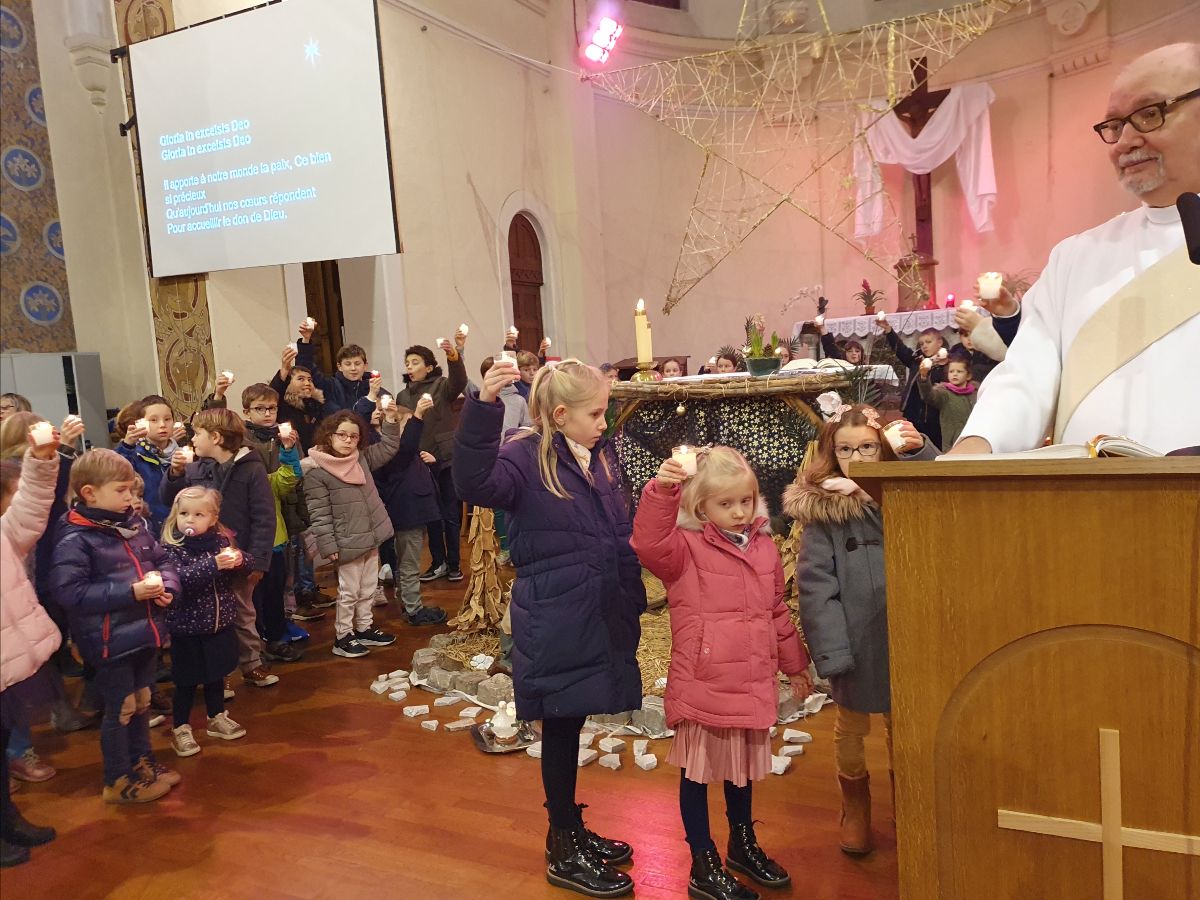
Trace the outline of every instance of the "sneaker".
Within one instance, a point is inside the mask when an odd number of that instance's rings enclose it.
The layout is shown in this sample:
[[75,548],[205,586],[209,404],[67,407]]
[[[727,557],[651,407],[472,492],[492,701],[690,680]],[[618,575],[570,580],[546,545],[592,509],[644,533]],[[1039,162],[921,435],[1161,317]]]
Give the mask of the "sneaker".
[[155,728],[161,725],[165,722],[165,715],[161,714],[156,714],[149,719],[148,724],[148,728]]
[[449,571],[447,577],[449,582],[457,582],[464,579],[464,575],[460,568],[456,568]]
[[198,754],[202,749],[195,739],[190,725],[184,724],[172,730],[172,745],[178,757],[188,757]]
[[302,658],[304,652],[293,646],[285,640],[269,643],[264,646],[263,656],[268,660],[287,663],[296,662]]
[[249,685],[263,688],[271,686],[279,682],[279,677],[273,674],[264,666],[260,665],[249,672],[243,672],[243,682]]
[[284,641],[290,643],[302,642],[308,640],[310,636],[309,632],[305,629],[289,621],[285,630]]
[[42,782],[52,779],[57,773],[56,769],[41,760],[34,748],[29,748],[22,756],[8,760],[9,772],[12,777],[24,781],[34,783]]
[[428,582],[439,579],[448,573],[447,565],[443,564],[436,567],[432,566],[418,577],[421,582]]
[[246,729],[231,719],[226,712],[223,711],[216,716],[208,719],[206,734],[210,736],[226,740],[235,740],[246,736]]
[[304,600],[312,607],[316,609],[325,609],[334,606],[337,599],[317,591],[311,593],[304,595]]
[[396,636],[391,634],[386,633],[376,628],[372,627],[363,631],[355,632],[353,636],[354,640],[361,645],[368,647],[379,647],[388,646],[396,642]]
[[425,626],[439,625],[447,622],[447,615],[445,611],[436,607],[426,607],[422,606],[416,613],[406,614],[406,618],[409,625],[418,627]]
[[136,764],[134,768],[135,773],[141,781],[149,783],[156,782],[165,783],[168,788],[176,786],[182,781],[182,777],[179,773],[169,769],[156,761],[148,757],[142,757]]
[[389,602],[382,586],[377,586],[372,598],[372,607],[376,608],[388,605]]
[[327,614],[307,602],[298,602],[292,616],[293,621],[317,621],[323,619]]
[[223,700],[228,701],[234,699],[236,695],[228,680],[225,679],[223,691]]
[[358,658],[367,655],[370,651],[355,639],[354,633],[349,633],[334,642],[332,649],[333,654],[348,658]]
[[380,567],[378,575],[378,583],[381,585],[390,585],[394,584],[394,577],[392,568],[389,564],[385,564]]
[[150,802],[160,798],[169,792],[170,786],[160,780],[149,782],[132,779],[128,776],[123,775],[112,785],[105,785],[102,792],[103,799],[106,803],[123,805]]
[[150,704],[150,708],[156,713],[164,713],[171,712],[173,708],[172,701],[163,693],[159,690],[155,690],[151,693]]

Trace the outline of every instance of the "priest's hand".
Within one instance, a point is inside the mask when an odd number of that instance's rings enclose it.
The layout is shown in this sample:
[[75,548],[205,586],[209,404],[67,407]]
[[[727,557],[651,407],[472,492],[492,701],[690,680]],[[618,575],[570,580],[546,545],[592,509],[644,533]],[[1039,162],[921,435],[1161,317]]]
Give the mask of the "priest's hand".
[[948,456],[972,454],[973,455],[993,454],[993,449],[988,441],[982,437],[972,436],[961,438],[947,454]]

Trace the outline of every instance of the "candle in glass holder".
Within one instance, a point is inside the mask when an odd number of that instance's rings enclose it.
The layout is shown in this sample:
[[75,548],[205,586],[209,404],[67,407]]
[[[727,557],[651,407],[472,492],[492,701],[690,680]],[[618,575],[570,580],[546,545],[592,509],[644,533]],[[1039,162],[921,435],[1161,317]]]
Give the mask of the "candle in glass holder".
[[42,421],[37,422],[30,426],[29,431],[33,437],[35,445],[40,446],[50,443],[54,440],[53,427],[49,422]]
[[898,453],[904,450],[906,439],[900,431],[901,420],[890,422],[883,430],[883,435],[888,441],[893,450]]
[[1003,277],[1002,273],[996,272],[986,272],[981,274],[978,278],[979,295],[981,299],[988,300],[994,300],[999,298],[1003,283]]
[[144,573],[142,581],[145,586],[151,588],[162,588],[164,583],[161,574],[157,571],[149,571]]
[[552,342],[550,338],[548,337],[544,338],[546,348],[548,349],[552,346]]
[[511,339],[515,340],[519,334],[519,330],[514,326],[510,326],[507,330],[506,335]]
[[235,381],[234,374],[231,370],[225,370],[221,373],[230,385]]
[[498,363],[509,365],[516,367],[517,363],[516,353],[508,350],[502,350],[494,360]]
[[184,428],[184,424],[180,421],[176,421],[173,426],[174,430],[178,431],[179,430]]
[[921,363],[921,369],[925,371],[932,369],[934,362],[932,358],[925,358]]
[[370,375],[371,378],[374,379],[380,378],[381,374],[379,370],[371,370]]
[[947,349],[943,347],[938,350],[936,356],[937,360],[941,361],[947,359],[949,354]]
[[438,337],[436,340],[435,345],[440,348],[442,344],[447,343],[446,338],[442,337]]
[[189,463],[193,462],[195,457],[193,448],[189,446],[182,446],[177,451],[185,458],[185,462]]
[[959,307],[965,310],[973,310],[976,308],[976,304],[972,300],[968,299],[964,299],[958,303]]
[[697,454],[695,449],[686,445],[681,445],[672,449],[672,459],[683,467],[684,471],[687,476],[694,476],[697,472]]
[[384,395],[380,396],[379,401],[380,409],[385,411],[393,405],[393,398],[389,395]]
[[465,323],[460,323],[459,330],[463,336],[467,336],[469,333],[469,326]]
[[887,318],[887,313],[881,310],[877,313],[876,318],[878,322],[885,322]]
[[710,367],[715,367],[717,364],[717,358],[718,357],[714,356],[709,358],[707,365]]
[[149,422],[147,418],[138,418],[135,423],[135,427],[139,430],[148,431],[149,427]]
[[307,317],[304,321],[305,328],[308,330],[315,330],[317,324],[316,320],[312,317]]
[[285,346],[289,349],[294,352],[298,352],[298,344],[295,342],[290,342]]
[[278,425],[278,430],[280,438],[288,438],[292,437],[294,430],[292,424],[289,422],[283,422]]
[[824,326],[825,319],[824,315],[819,315],[814,319],[814,323],[818,328]]

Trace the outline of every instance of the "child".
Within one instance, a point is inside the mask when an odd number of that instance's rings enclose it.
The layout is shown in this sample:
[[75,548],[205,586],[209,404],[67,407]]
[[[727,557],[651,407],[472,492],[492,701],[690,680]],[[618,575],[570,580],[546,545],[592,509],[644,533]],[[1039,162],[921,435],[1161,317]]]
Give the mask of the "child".
[[668,358],[662,365],[662,374],[663,378],[682,377],[682,368],[680,362],[673,358]]
[[374,472],[380,496],[387,509],[395,535],[394,543],[397,560],[396,583],[409,625],[418,626],[443,624],[447,618],[445,611],[437,607],[427,607],[422,604],[420,589],[420,560],[427,524],[441,518],[435,483],[429,467],[419,456],[419,447],[423,436],[424,416],[433,406],[433,398],[427,393],[417,401],[415,411],[398,406],[398,423],[402,429],[398,449],[394,457]]
[[[154,533],[158,534],[171,504],[160,501],[159,487],[175,453],[179,447],[178,441],[186,439],[186,429],[175,427],[174,413],[169,401],[159,395],[149,395],[123,409],[118,417],[118,433],[124,435],[116,447],[117,451],[133,465],[135,471],[144,480],[144,490],[149,506],[148,516]],[[137,424],[144,418],[146,425]]]
[[299,433],[301,449],[312,446],[316,428],[322,418],[325,399],[323,392],[315,386],[311,370],[296,364],[298,350],[290,345],[283,349],[280,367],[270,382],[270,387],[280,395],[278,421],[290,423]]
[[[196,460],[190,463],[178,452],[160,486],[161,498],[169,510],[177,493],[185,487],[195,485],[213,488],[222,494],[221,523],[246,552],[250,560],[249,570],[235,581],[234,590],[238,600],[235,627],[239,648],[239,665],[246,685],[266,688],[280,680],[263,665],[263,644],[256,627],[255,589],[271,569],[277,532],[277,502],[260,455],[245,445],[245,425],[233,411],[222,408],[200,410],[193,418],[193,444]],[[295,478],[291,465],[281,468],[285,478]]]
[[908,368],[908,378],[900,405],[905,419],[913,424],[918,431],[929,438],[935,446],[943,445],[938,411],[924,402],[917,385],[921,363],[927,359],[932,360],[929,380],[936,385],[946,380],[945,357],[939,358],[938,353],[945,345],[940,331],[934,328],[928,328],[922,331],[918,339],[918,348],[915,352],[901,340],[888,321],[884,320],[879,323],[889,345],[899,361]]
[[73,639],[85,662],[96,668],[95,685],[102,698],[101,746],[104,766],[104,801],[116,804],[141,803],[159,799],[181,778],[158,764],[152,754],[148,721],[151,688],[155,680],[157,649],[163,645],[164,629],[160,609],[168,606],[179,593],[178,576],[161,546],[131,513],[134,470],[128,460],[110,449],[93,449],[81,455],[71,469],[70,486],[77,503],[62,519],[50,583],[56,599],[68,612]]
[[575,794],[579,735],[586,716],[640,708],[641,680],[635,655],[640,635],[639,617],[646,605],[640,565],[629,544],[630,523],[619,474],[603,439],[608,382],[599,371],[572,358],[537,374],[530,394],[533,428],[502,444],[504,409],[498,394],[520,376],[512,365],[494,365],[485,376],[481,391],[468,397],[455,438],[454,479],[466,502],[507,512],[511,555],[518,574],[512,592],[513,675],[518,716],[524,720],[543,719],[541,768],[549,818],[547,879],[553,884],[599,897],[620,896],[633,890],[632,879],[612,866],[633,856],[627,843],[604,839],[585,828]]
[[348,659],[368,655],[369,648],[393,645],[395,636],[373,627],[372,600],[376,590],[379,566],[378,545],[393,538],[394,530],[371,474],[395,456],[399,445],[398,413],[394,402],[384,413],[379,442],[364,448],[368,432],[366,423],[357,414],[345,409],[323,420],[316,434],[316,444],[304,461],[304,487],[311,523],[311,532],[321,555],[336,563],[339,587],[335,620],[335,641],[331,652]]
[[305,321],[299,325],[300,340],[297,344],[296,363],[309,372],[315,385],[322,391],[325,401],[323,413],[327,416],[341,410],[351,410],[368,420],[381,390],[382,376],[372,376],[367,368],[367,355],[361,346],[354,344],[344,345],[336,355],[337,372],[331,377],[324,374],[316,366],[313,347],[311,341],[313,330]]
[[527,402],[534,377],[543,364],[541,359],[536,355],[528,351],[519,351],[517,355],[517,364],[522,378],[511,387],[523,400]]
[[950,353],[946,371],[947,383],[932,385],[929,377],[934,361],[926,359],[920,366],[918,385],[921,399],[931,407],[939,410],[942,448],[947,451],[954,446],[967,422],[976,400],[977,384],[972,380],[970,355],[969,351],[956,347]]
[[[846,476],[852,460],[889,460],[897,458],[882,431],[879,413],[871,406],[841,404],[822,428],[813,460],[797,482],[785,489],[783,511],[803,527],[796,574],[803,631],[818,674],[832,681],[832,696],[838,705],[835,726],[835,754],[842,795],[841,849],[849,855],[863,855],[871,851],[869,777],[865,765],[863,738],[870,732],[870,713],[883,713],[890,757],[891,743],[890,689],[882,515],[879,506]],[[897,427],[905,439],[901,459],[932,459],[937,449],[904,420]]]
[[665,700],[668,725],[676,731],[668,761],[680,767],[680,809],[692,858],[689,894],[697,897],[757,898],[724,869],[708,827],[707,784],[723,782],[730,833],[727,849],[728,865],[767,887],[777,888],[789,884],[791,876],[759,847],[752,822],[752,783],[771,772],[770,728],[777,720],[777,667],[789,675],[797,701],[810,694],[809,660],[790,618],[781,559],[773,541],[755,474],[740,452],[720,445],[699,455],[696,476],[689,478],[680,462],[668,458],[644,489],[635,519],[632,545],[643,565],[664,581],[670,607],[673,650]]
[[[45,530],[54,499],[59,468],[57,433],[51,442],[37,446],[27,432],[27,447],[23,463],[5,459],[0,465],[0,645],[0,747],[7,749],[13,731],[31,725],[26,710],[43,695],[49,696],[55,691],[43,667],[60,645],[60,631],[42,606],[26,572],[25,562]],[[0,866],[7,867],[28,861],[31,847],[43,845],[56,839],[54,828],[36,826],[25,820],[11,800],[8,762],[5,758],[0,765]]]
[[462,502],[456,493],[451,470],[456,419],[452,405],[468,385],[463,357],[467,335],[458,329],[453,344],[444,340],[439,347],[445,352],[449,374],[445,377],[437,365],[432,351],[418,344],[405,351],[406,387],[396,395],[396,403],[414,410],[419,398],[426,393],[433,397],[434,407],[426,414],[421,449],[422,458],[431,465],[437,486],[441,517],[428,525],[431,566],[420,578],[423,583],[445,577],[452,582],[463,580],[460,564],[460,535]]
[[247,731],[227,715],[224,706],[223,687],[225,677],[238,666],[238,647],[233,625],[238,601],[233,589],[234,577],[249,564],[243,553],[233,547],[230,537],[219,524],[221,494],[210,488],[195,486],[182,489],[175,497],[161,537],[168,557],[178,572],[183,591],[169,608],[165,619],[172,638],[171,656],[174,691],[172,743],[177,756],[188,757],[201,752],[188,722],[198,686],[202,684],[207,715],[207,735],[228,741],[244,737]]
[[717,356],[716,369],[716,373],[729,374],[738,371],[741,365],[741,361],[738,355],[734,353],[722,353]]

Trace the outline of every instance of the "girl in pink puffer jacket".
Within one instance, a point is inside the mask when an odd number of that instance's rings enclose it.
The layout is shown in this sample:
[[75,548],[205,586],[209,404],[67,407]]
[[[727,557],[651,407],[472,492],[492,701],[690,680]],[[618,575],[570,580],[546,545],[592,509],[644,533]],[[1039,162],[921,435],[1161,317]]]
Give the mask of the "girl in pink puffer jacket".
[[665,699],[666,716],[676,735],[667,760],[681,767],[680,808],[693,861],[690,879],[691,896],[722,898],[757,898],[724,869],[708,828],[707,784],[723,781],[730,829],[727,865],[772,888],[788,884],[791,877],[757,845],[751,815],[751,784],[771,770],[769,729],[777,719],[777,673],[781,670],[790,676],[794,693],[801,700],[811,691],[808,656],[792,623],[784,597],[784,578],[779,554],[770,535],[756,477],[741,453],[724,446],[699,453],[696,474],[689,478],[681,464],[669,458],[645,487],[634,523],[632,545],[643,565],[665,582],[670,610],[673,648]]

